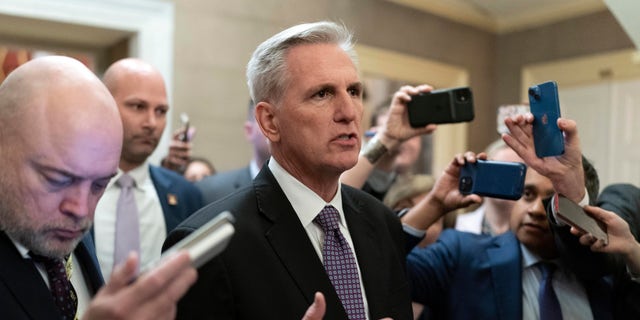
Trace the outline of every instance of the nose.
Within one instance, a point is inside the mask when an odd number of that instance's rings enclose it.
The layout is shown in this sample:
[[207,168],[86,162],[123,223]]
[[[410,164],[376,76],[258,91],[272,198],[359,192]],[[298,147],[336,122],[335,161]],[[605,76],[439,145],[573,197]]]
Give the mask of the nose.
[[60,210],[63,214],[71,216],[77,219],[85,218],[90,215],[90,185],[86,186],[83,184],[79,184],[72,188],[69,188],[64,197],[60,205]]
[[337,122],[342,122],[349,123],[355,121],[360,113],[362,112],[362,102],[360,98],[355,97],[351,95],[347,92],[345,92],[336,98],[336,111],[333,119]]
[[145,120],[143,124],[144,127],[150,130],[154,130],[156,128],[157,124],[156,114],[155,113],[153,109],[152,109],[150,110],[149,110],[145,117]]
[[534,201],[532,202],[528,210],[528,213],[532,218],[537,219],[546,219],[546,211],[541,197],[539,197]]

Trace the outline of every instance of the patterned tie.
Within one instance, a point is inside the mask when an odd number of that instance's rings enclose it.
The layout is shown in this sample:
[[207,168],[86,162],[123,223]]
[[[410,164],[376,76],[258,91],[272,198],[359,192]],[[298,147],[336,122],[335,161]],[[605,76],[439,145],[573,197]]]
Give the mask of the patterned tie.
[[556,294],[553,288],[552,283],[553,273],[556,268],[555,264],[544,262],[538,263],[538,265],[542,274],[542,278],[541,280],[538,294],[540,318],[542,320],[562,320],[562,315],[560,305]]
[[77,308],[77,296],[66,272],[65,266],[62,259],[45,257],[31,252],[29,254],[35,262],[40,263],[45,267],[49,282],[49,287],[55,302],[64,320],[74,320]]
[[114,256],[114,267],[124,261],[131,251],[140,252],[140,242],[139,229],[138,212],[134,195],[135,182],[131,176],[125,173],[120,176],[116,183],[121,189],[121,193],[119,197],[117,205],[115,237]]
[[350,320],[362,319],[366,319],[359,279],[358,271],[354,255],[348,243],[342,234],[339,229],[339,212],[332,206],[325,206],[313,221],[322,228],[325,235],[322,251],[324,266],[332,284],[335,289]]

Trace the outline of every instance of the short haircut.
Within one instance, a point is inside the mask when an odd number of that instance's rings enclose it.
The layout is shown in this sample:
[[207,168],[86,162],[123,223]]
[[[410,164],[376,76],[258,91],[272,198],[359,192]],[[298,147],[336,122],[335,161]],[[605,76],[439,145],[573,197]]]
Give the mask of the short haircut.
[[352,34],[342,25],[326,21],[302,24],[291,27],[269,38],[257,47],[248,63],[246,73],[248,86],[251,98],[256,103],[263,101],[278,102],[282,96],[287,85],[287,73],[286,56],[289,49],[297,45],[310,44],[335,44],[341,47],[349,56],[355,65],[357,61],[357,57],[353,47]]

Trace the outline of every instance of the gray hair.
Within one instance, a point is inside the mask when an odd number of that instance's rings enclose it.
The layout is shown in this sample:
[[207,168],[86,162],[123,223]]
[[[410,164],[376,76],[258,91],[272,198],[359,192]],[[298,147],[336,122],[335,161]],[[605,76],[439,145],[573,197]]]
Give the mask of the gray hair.
[[352,34],[345,26],[327,21],[300,24],[284,30],[268,39],[258,46],[254,52],[247,66],[247,82],[251,98],[257,103],[261,101],[277,102],[281,98],[287,84],[286,65],[285,57],[289,49],[295,46],[303,44],[336,44],[347,53],[355,65],[357,64],[357,56],[353,47]]

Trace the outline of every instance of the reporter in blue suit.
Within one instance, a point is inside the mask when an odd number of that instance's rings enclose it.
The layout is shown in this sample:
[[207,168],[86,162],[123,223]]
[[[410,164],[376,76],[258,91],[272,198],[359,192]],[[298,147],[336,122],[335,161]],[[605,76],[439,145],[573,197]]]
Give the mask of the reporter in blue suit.
[[117,103],[124,130],[123,144],[118,173],[109,184],[96,209],[94,232],[98,260],[105,279],[109,278],[113,267],[121,257],[115,250],[117,241],[122,239],[117,232],[117,206],[122,189],[116,182],[125,174],[132,178],[135,184],[133,190],[137,212],[131,212],[137,219],[139,241],[130,241],[130,250],[139,251],[142,269],[160,257],[162,244],[168,233],[187,217],[203,206],[202,197],[198,189],[180,175],[170,170],[149,164],[148,159],[157,146],[166,125],[166,117],[169,107],[163,78],[158,70],[146,62],[131,57],[116,62],[109,67],[105,73],[103,81]]
[[[478,235],[452,230],[445,230],[436,243],[424,249],[416,248],[408,255],[407,264],[414,302],[425,304],[436,318],[449,319],[535,319],[539,317],[537,292],[541,275],[535,263],[543,261],[555,261],[563,272],[556,272],[554,286],[566,319],[589,319],[592,313],[595,319],[610,319],[610,295],[603,295],[610,289],[603,280],[583,282],[569,270],[563,269],[563,263],[559,261],[552,232],[547,219],[543,200],[553,196],[554,190],[551,181],[533,170],[528,168],[523,196],[517,201],[511,214],[510,225],[512,231],[496,237]],[[429,202],[447,205],[464,204],[478,200],[475,195],[464,197],[457,191],[458,171],[465,161],[473,162],[477,159],[471,152],[454,159],[434,188]]]

